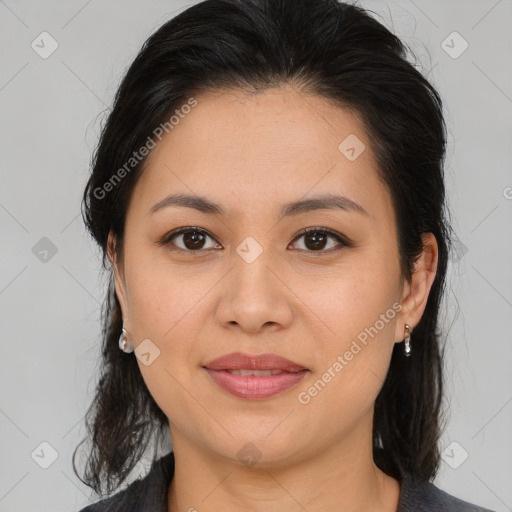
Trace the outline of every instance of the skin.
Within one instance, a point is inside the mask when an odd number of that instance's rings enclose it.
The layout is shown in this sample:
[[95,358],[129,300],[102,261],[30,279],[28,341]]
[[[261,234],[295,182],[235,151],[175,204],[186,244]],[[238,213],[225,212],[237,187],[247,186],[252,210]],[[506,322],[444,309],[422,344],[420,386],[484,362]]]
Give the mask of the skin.
[[[389,192],[379,179],[371,144],[357,113],[335,106],[322,97],[304,94],[287,85],[250,96],[240,91],[208,91],[195,96],[199,104],[173,128],[149,154],[144,171],[133,192],[126,218],[123,261],[115,261],[115,237],[109,236],[108,254],[114,265],[116,290],[129,338],[136,347],[148,338],[161,353],[149,366],[137,361],[149,390],[169,420],[177,468],[168,493],[168,511],[340,511],[397,511],[400,485],[376,466],[372,457],[372,426],[374,403],[387,373],[394,344],[403,341],[405,323],[413,327],[421,320],[437,267],[437,244],[433,234],[424,235],[424,249],[409,283],[400,274],[396,222]],[[293,388],[264,400],[243,400],[220,389],[202,367],[214,358],[236,351],[254,354],[274,353],[300,363],[311,371]],[[299,392],[307,391],[350,346],[360,333],[374,324],[395,303],[402,307],[340,372],[305,405],[298,401]],[[278,211],[284,203],[335,191],[362,205],[369,215],[338,209],[322,209],[279,220]],[[171,193],[197,194],[221,204],[227,215],[209,215],[190,208],[169,207],[148,215],[149,208]],[[309,236],[295,237],[302,227],[329,228],[352,241],[348,248],[329,236],[324,245],[312,246]],[[204,228],[210,235],[198,249],[180,234],[166,245],[157,244],[171,231],[184,226]],[[367,148],[355,161],[349,161],[337,147],[350,134],[356,134]],[[250,264],[235,251],[247,236],[253,237],[264,251]],[[251,468],[236,455],[247,443],[253,443],[262,458]]]

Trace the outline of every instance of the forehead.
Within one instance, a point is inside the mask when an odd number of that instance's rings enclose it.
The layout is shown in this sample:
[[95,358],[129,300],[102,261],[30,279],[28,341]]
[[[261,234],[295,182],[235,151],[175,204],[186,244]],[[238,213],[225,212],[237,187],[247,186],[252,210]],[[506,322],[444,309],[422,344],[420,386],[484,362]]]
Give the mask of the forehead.
[[193,96],[198,104],[186,114],[182,114],[179,120],[150,153],[146,160],[143,173],[133,194],[137,196],[136,204],[152,205],[157,200],[172,192],[195,193],[221,199],[230,214],[229,201],[235,201],[253,214],[260,208],[268,209],[271,202],[283,203],[318,194],[335,193],[343,195],[362,205],[373,216],[378,216],[378,210],[389,206],[389,198],[385,187],[378,178],[376,162],[371,147],[371,142],[357,113],[350,109],[337,106],[325,98],[301,93],[288,85],[252,94],[240,91],[207,91]]

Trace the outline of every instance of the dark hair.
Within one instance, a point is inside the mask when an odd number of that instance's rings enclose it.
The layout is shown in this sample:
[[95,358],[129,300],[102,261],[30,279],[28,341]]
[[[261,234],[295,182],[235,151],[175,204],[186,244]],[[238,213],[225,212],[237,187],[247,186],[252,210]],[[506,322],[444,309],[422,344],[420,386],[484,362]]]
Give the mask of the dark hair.
[[[374,459],[382,470],[400,481],[405,472],[425,480],[434,478],[439,468],[443,389],[442,360],[438,315],[445,284],[451,228],[447,218],[443,170],[446,138],[441,99],[435,89],[408,60],[408,50],[398,38],[360,7],[330,0],[205,0],[180,13],[150,36],[123,78],[93,157],[93,170],[85,189],[82,206],[86,226],[103,251],[103,268],[108,271],[109,283],[102,316],[102,367],[95,397],[86,415],[87,435],[73,453],[73,467],[78,477],[99,494],[110,493],[127,478],[151,442],[168,432],[168,420],[149,393],[133,354],[125,354],[117,348],[122,322],[120,306],[114,291],[111,267],[106,264],[107,240],[110,230],[116,239],[116,257],[122,262],[124,228],[127,205],[146,159],[139,160],[127,171],[126,163],[191,95],[211,89],[237,89],[250,94],[287,83],[302,92],[322,96],[340,106],[353,108],[361,117],[378,161],[380,179],[390,190],[396,217],[402,277],[410,281],[415,261],[423,250],[422,233],[433,233],[438,243],[438,267],[422,319],[413,331],[413,356],[405,359],[402,344],[395,344],[387,377],[376,400],[373,429]],[[82,478],[78,473],[74,461],[78,448],[88,439],[92,444]]]

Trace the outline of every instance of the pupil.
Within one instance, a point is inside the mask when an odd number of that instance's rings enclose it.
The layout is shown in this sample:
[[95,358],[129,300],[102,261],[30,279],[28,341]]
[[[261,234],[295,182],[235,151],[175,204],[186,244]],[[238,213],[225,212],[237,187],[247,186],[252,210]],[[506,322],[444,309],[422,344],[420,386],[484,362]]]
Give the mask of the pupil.
[[[204,240],[204,236],[202,234],[195,231],[191,231],[184,234],[184,241],[185,245],[189,248],[199,248],[201,247],[201,242],[205,241]],[[192,247],[189,247],[189,245],[192,245]]]
[[[306,238],[306,246],[309,248],[317,249],[319,248],[323,248],[325,244],[322,244],[323,241],[325,243],[326,236],[323,234],[316,232],[309,234]],[[309,240],[313,240],[312,247],[307,241]],[[320,245],[317,244],[320,242]]]

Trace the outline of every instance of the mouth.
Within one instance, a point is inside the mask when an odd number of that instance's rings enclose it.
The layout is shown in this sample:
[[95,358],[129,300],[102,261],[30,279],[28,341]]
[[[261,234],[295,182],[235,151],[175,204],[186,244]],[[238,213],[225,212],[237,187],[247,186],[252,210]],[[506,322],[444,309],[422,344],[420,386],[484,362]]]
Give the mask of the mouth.
[[277,375],[285,372],[282,370],[256,370],[242,369],[240,370],[224,370],[234,375],[249,376],[266,376]]
[[205,367],[212,370],[241,371],[266,371],[297,372],[308,369],[300,364],[275,354],[264,354],[254,355],[237,352],[222,356],[206,364]]
[[299,364],[274,354],[253,355],[240,353],[232,353],[209,362],[203,367],[215,384],[225,391],[240,398],[249,399],[265,399],[284,392],[295,386],[308,374],[310,370]]

